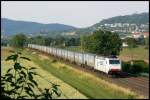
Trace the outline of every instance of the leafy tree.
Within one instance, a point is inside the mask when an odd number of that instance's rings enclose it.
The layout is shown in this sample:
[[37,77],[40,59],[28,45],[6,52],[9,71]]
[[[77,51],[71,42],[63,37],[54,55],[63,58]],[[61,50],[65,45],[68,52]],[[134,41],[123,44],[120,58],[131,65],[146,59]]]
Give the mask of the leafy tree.
[[81,37],[81,46],[83,49],[83,50],[94,53],[106,56],[111,55],[118,55],[121,49],[122,43],[121,39],[119,37],[116,33],[114,33],[107,31],[97,30],[99,31],[96,31],[91,35]]
[[28,43],[35,44],[34,37],[31,37],[27,39]]
[[[12,67],[8,69],[5,75],[1,76],[1,98],[6,99],[6,98],[13,99],[25,99],[29,98],[40,99],[52,99],[55,95],[55,97],[59,97],[62,93],[60,89],[59,90],[59,85],[57,85],[49,81],[48,81],[52,86],[49,88],[45,88],[44,90],[40,89],[37,82],[35,81],[34,76],[37,75],[43,79],[45,78],[38,74],[33,70],[37,69],[33,67],[29,68],[27,68],[22,65],[19,63],[19,59],[22,59],[30,61],[30,59],[22,56],[20,52],[18,52],[10,51],[14,53],[13,54],[7,57],[6,61],[10,61],[10,59],[14,63]],[[34,90],[34,89],[37,89],[36,94]],[[38,92],[40,93],[37,93]]]
[[49,37],[45,37],[45,44],[43,45],[47,46],[51,46],[50,45],[53,41],[53,39]]
[[65,40],[66,46],[78,46],[80,43],[80,39],[78,38],[66,38]]
[[58,36],[60,37],[56,37],[55,40],[55,45],[58,45],[63,46],[65,42],[65,38],[62,36]]
[[21,48],[25,45],[27,38],[24,34],[21,33],[16,35],[12,38],[11,43],[11,45],[15,47],[21,47]]
[[133,48],[137,47],[137,44],[135,39],[133,38],[126,38],[124,41],[127,43],[129,48]]
[[42,36],[38,36],[34,38],[35,43],[40,45],[44,45],[45,43],[45,41],[43,37]]
[[88,39],[89,36],[84,36],[82,35],[80,39],[80,47],[81,45],[82,52],[87,51],[89,51],[88,47],[87,43],[88,45],[90,41]]

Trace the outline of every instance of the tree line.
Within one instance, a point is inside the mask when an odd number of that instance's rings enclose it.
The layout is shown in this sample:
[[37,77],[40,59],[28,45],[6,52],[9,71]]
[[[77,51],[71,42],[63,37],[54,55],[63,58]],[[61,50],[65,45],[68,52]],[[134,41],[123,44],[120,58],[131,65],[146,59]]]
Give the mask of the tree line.
[[20,47],[26,46],[29,43],[41,45],[57,47],[61,47],[76,46],[80,46],[82,50],[82,51],[87,52],[94,53],[100,55],[108,56],[109,55],[119,55],[119,53],[122,48],[122,42],[126,42],[129,46],[129,48],[133,48],[138,46],[139,45],[145,45],[147,49],[148,47],[149,49],[149,38],[144,39],[144,37],[142,38],[137,39],[131,38],[127,38],[123,40],[121,40],[118,34],[108,31],[96,30],[98,31],[96,31],[89,35],[85,35],[78,37],[80,38],[71,37],[57,36],[56,38],[40,36],[30,37],[28,37],[24,34],[18,34],[13,37],[10,42],[10,44],[11,46]]
[[56,38],[47,37],[39,36],[35,36],[37,37],[33,37],[28,39],[28,43],[32,43],[41,45],[50,46],[61,46],[59,47],[68,46],[78,46],[80,42],[79,43],[79,38],[69,38],[61,36],[56,37]]

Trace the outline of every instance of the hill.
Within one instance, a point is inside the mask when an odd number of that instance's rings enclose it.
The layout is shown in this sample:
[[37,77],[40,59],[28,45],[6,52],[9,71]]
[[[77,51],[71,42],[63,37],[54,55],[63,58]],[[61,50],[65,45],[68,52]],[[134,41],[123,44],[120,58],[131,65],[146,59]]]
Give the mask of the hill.
[[5,33],[7,35],[14,35],[14,34],[22,32],[22,33],[29,34],[33,33],[33,34],[38,33],[42,33],[57,32],[61,32],[68,31],[76,29],[77,28],[72,26],[61,24],[55,23],[49,24],[45,24],[34,22],[23,21],[19,21],[3,18],[1,18],[1,29],[2,29],[1,33]]
[[135,14],[120,16],[116,16],[111,18],[105,19],[94,25],[95,26],[104,24],[108,24],[121,23],[126,23],[133,24],[133,23],[138,25],[141,24],[145,24],[149,23],[149,13],[141,13],[139,14]]
[[[120,16],[116,16],[111,18],[105,19],[89,27],[83,28],[77,28],[72,26],[61,24],[56,23],[50,24],[45,24],[33,22],[21,21],[12,20],[4,18],[1,19],[1,26],[2,32],[1,30],[2,36],[4,32],[6,36],[7,35],[14,35],[14,34],[22,32],[28,34],[33,35],[31,36],[38,35],[42,35],[47,36],[56,37],[60,35],[74,36],[78,36],[77,37],[81,35],[89,34],[96,30],[100,28],[103,29],[103,25],[107,24],[111,25],[112,24],[114,25],[120,23],[122,24],[122,27],[117,27],[105,26],[106,30],[114,31],[122,29],[121,31],[125,31],[125,32],[129,30],[131,31],[135,31],[137,27],[141,31],[145,31],[149,30],[149,13],[141,13],[139,14],[135,14]],[[124,26],[123,24],[130,24],[129,26],[125,27]],[[119,35],[122,32],[118,32]],[[133,23],[133,27],[132,25]]]
[[[139,29],[143,29],[148,30],[149,28],[148,29],[149,17],[149,13],[141,13],[139,14],[135,14],[120,16],[116,16],[111,18],[105,19],[104,19],[98,23],[95,24],[90,27],[82,29],[78,29],[76,32],[76,33],[81,35],[82,34],[89,34],[94,31],[100,28],[102,28],[103,25],[108,24],[106,25],[110,24],[108,25],[112,24],[114,25],[120,23],[123,25],[123,24],[131,24],[127,27],[129,28],[131,27],[130,25],[134,24],[133,28],[134,30],[137,25],[139,28]],[[112,30],[110,31],[118,30],[121,28],[119,27],[118,27],[119,29],[118,29],[115,27],[106,27],[108,26],[104,27],[108,29],[106,30]],[[127,29],[123,26],[121,27],[123,28]],[[141,25],[145,25],[144,27]]]

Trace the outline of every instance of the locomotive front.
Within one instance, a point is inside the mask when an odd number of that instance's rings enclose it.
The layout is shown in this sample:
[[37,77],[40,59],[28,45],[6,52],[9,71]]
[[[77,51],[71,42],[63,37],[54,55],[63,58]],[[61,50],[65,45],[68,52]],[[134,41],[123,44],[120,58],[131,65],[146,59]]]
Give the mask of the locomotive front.
[[103,56],[99,57],[101,56],[96,56],[95,59],[95,68],[94,66],[95,69],[105,73],[109,75],[115,75],[119,73],[120,71],[121,73],[121,60],[120,60],[117,58],[101,57]]
[[120,60],[117,58],[108,58],[108,65],[109,69],[108,74],[112,74],[110,75],[115,74],[119,74],[117,73],[121,72],[121,60]]

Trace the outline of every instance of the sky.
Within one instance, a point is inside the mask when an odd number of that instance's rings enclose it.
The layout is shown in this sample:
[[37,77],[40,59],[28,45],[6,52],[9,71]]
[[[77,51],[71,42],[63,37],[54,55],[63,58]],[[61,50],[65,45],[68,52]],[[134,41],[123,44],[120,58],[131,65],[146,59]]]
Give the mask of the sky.
[[75,27],[82,28],[87,27],[99,22],[103,19],[111,18],[112,17],[122,15],[127,15],[135,13],[149,12],[149,2],[147,1],[1,1],[1,17],[3,18],[7,18],[15,20],[19,20],[37,22],[46,24],[53,23],[57,23],[75,26]]

